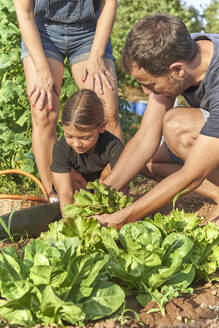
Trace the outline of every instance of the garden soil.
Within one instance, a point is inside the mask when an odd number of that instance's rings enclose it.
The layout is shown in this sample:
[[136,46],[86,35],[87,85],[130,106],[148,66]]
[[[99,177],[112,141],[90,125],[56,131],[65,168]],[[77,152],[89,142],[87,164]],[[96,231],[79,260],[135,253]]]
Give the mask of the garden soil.
[[[154,302],[150,302],[146,307],[141,307],[134,297],[127,298],[126,308],[132,310],[131,312],[126,312],[127,317],[121,317],[117,320],[107,319],[86,325],[86,328],[158,328],[182,328],[186,327],[197,328],[219,328],[219,283],[204,283],[197,286],[192,286],[195,291],[191,294],[182,294],[181,297],[176,298],[166,304],[165,309],[166,314],[164,317],[160,312],[150,313],[147,312],[157,306]],[[198,212],[198,215],[203,217],[203,224],[210,220],[211,220],[211,211],[214,209],[215,205],[212,201],[193,192],[189,193],[190,194],[180,196],[176,203],[176,207],[180,209],[184,209],[185,212]],[[149,191],[152,187],[156,185],[155,181],[138,176],[131,184],[129,195],[136,199]],[[156,211],[167,215],[172,209],[172,203]],[[132,311],[135,311],[138,314],[140,321],[136,320],[136,319]],[[5,328],[15,328],[15,326],[4,325]],[[38,325],[34,328],[49,328]],[[67,328],[80,328],[73,326],[67,326]],[[149,216],[153,217],[153,213]]]
[[[162,316],[161,312],[151,313],[147,312],[157,306],[154,302],[150,302],[145,308],[141,307],[134,298],[128,299],[126,307],[137,312],[140,318],[141,324],[134,319],[120,322],[116,322],[110,319],[93,324],[85,327],[88,328],[138,328],[142,327],[147,328],[182,328],[186,327],[197,328],[219,328],[219,283],[204,283],[197,286],[192,286],[194,290],[193,294],[185,294],[180,297],[174,299],[165,305],[166,316]],[[180,196],[176,203],[176,208],[182,209],[186,212],[198,212],[198,215],[203,218],[202,224],[212,220],[211,213],[214,209],[215,205],[211,200],[203,197],[194,192],[188,193],[190,194]],[[145,178],[139,176],[132,182],[129,195],[136,199],[143,195],[156,185],[155,181]],[[157,211],[163,214],[168,214],[172,209],[172,204],[169,204]],[[153,217],[153,213],[149,216]]]

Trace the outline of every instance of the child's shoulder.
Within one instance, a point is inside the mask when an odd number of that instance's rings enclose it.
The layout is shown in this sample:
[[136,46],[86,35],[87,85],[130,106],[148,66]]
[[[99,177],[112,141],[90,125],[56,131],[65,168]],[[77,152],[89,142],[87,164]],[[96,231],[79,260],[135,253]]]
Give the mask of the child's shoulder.
[[55,142],[54,146],[54,150],[63,149],[68,150],[69,148],[69,146],[66,141],[64,136],[61,136],[63,137],[59,137],[61,138]]
[[61,144],[66,143],[64,135],[60,137],[56,143]]
[[121,143],[122,145],[122,143],[119,138],[107,130],[104,131],[104,132],[100,134],[100,139],[101,139],[108,143],[113,142],[117,143]]
[[118,152],[122,150],[124,147],[124,146],[120,139],[116,136],[107,130],[105,130],[102,134],[101,132],[98,142],[97,149],[101,149],[105,151],[106,152],[111,152],[114,148],[114,150],[117,149],[118,151]]

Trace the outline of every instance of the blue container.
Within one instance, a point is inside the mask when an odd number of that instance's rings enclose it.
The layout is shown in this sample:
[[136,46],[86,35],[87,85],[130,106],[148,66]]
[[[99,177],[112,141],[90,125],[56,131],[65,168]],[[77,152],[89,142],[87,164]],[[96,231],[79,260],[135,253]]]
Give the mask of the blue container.
[[127,103],[129,104],[127,108],[127,110],[131,112],[135,112],[136,104],[135,102],[131,102]]
[[143,115],[146,109],[147,103],[146,101],[138,101],[140,102],[136,103],[136,107],[135,110],[136,114],[141,115]]

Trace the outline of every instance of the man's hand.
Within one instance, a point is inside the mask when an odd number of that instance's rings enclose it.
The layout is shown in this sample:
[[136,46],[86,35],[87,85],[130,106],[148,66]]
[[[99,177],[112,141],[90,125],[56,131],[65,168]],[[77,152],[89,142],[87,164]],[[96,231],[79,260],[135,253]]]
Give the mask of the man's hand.
[[112,214],[108,214],[96,215],[92,216],[92,217],[96,218],[98,222],[102,225],[107,227],[112,226],[114,226],[118,231],[125,223],[125,218],[121,215],[121,211],[119,211]]

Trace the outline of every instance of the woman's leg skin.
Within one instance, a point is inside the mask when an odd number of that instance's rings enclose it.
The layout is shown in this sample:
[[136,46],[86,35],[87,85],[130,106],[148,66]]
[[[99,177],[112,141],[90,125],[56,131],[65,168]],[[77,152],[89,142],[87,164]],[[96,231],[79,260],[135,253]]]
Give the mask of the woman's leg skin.
[[[108,120],[107,129],[108,130],[119,138],[124,143],[124,138],[122,130],[120,125],[118,107],[118,95],[117,80],[111,82],[114,89],[110,91],[104,84],[104,94],[102,95],[99,94],[99,90],[96,88],[94,90],[102,100],[104,105],[105,118]],[[82,79],[82,75],[86,66],[86,61],[82,61],[72,65],[72,74],[75,81],[77,85],[81,90],[85,88],[90,89],[89,79],[89,75],[87,79],[83,84]],[[105,66],[114,77],[116,77],[116,74],[114,64],[111,59],[105,58],[104,60]]]
[[[59,114],[59,109],[60,101],[59,97],[54,92],[53,97],[53,109],[49,112],[46,105],[42,111],[39,110],[39,105],[37,102],[34,107],[31,107],[32,119],[32,146],[40,178],[48,193],[52,192],[52,177],[50,167],[52,160],[52,152],[53,146],[57,139],[56,130],[56,125],[58,120]],[[33,87],[35,79],[36,73],[35,67],[32,61],[31,57],[25,57],[23,61],[24,70],[26,79],[27,92],[29,92]],[[62,63],[56,60],[51,58],[47,58],[50,68],[57,85],[59,91],[60,91],[62,82],[64,68]]]

